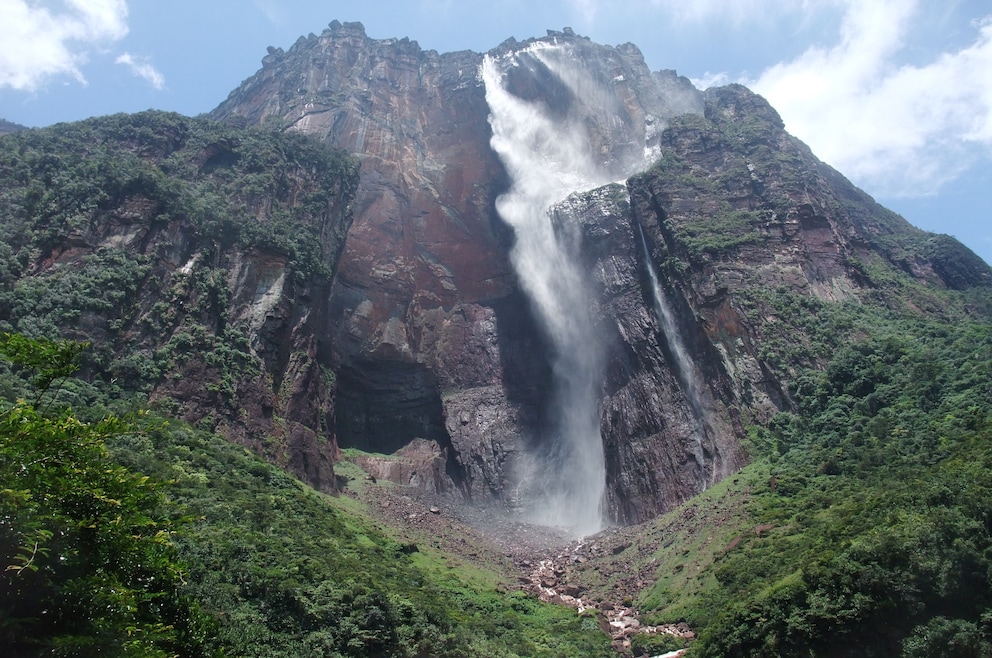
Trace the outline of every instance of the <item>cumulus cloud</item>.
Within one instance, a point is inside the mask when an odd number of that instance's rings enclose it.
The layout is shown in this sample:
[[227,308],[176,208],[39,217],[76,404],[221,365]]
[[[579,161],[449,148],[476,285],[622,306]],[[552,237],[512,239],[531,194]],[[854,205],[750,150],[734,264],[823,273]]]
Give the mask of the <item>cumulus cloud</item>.
[[928,195],[982,158],[992,157],[992,22],[992,16],[973,23],[973,39],[966,47],[949,50],[923,64],[900,63],[908,47],[907,35],[916,17],[916,3],[910,0],[885,0],[871,4],[852,0],[847,6],[836,44],[825,48],[811,47],[795,59],[768,68],[755,79],[743,81],[765,97],[781,113],[788,130],[808,143],[817,155],[857,181],[889,196]]
[[7,87],[18,90],[32,91],[54,76],[68,75],[82,84],[86,82],[81,70],[88,57],[87,48],[101,46],[121,39],[128,33],[127,18],[127,5],[125,0],[66,0],[60,3],[49,2],[41,3],[24,0],[0,0],[0,78],[0,88]]
[[115,63],[124,65],[130,69],[132,73],[148,82],[151,86],[157,90],[163,89],[165,85],[164,76],[151,64],[147,60],[139,59],[135,59],[130,53],[126,52],[116,58]]
[[[965,171],[992,158],[992,9],[969,26],[950,30],[939,21],[967,9],[952,2],[942,8],[919,0],[735,0],[564,0],[575,15],[591,21],[622,9],[696,31],[714,29],[721,35],[739,35],[742,43],[754,42],[757,51],[774,52],[754,41],[760,37],[795,46],[799,37],[816,45],[802,46],[780,62],[757,72],[711,71],[692,79],[701,88],[739,81],[765,96],[782,116],[789,131],[808,143],[817,155],[878,195],[893,197],[932,194]],[[957,41],[938,42],[943,36]]]

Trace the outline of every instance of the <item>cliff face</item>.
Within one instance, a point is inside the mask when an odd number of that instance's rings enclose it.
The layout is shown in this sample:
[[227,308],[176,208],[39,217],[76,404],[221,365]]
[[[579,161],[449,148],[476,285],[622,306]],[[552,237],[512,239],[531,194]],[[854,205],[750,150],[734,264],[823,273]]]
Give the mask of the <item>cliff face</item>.
[[[992,282],[992,271],[980,258],[952,238],[925,233],[879,205],[835,171],[817,160],[806,146],[785,132],[780,117],[762,98],[739,86],[707,90],[705,118],[680,116],[663,135],[663,157],[647,172],[629,180],[633,215],[645,232],[654,260],[706,340],[717,352],[739,398],[760,420],[773,410],[791,407],[786,385],[798,366],[817,364],[816,339],[805,329],[786,337],[793,349],[782,349],[781,310],[769,301],[775,295],[810,300],[808,312],[818,303],[843,304],[880,303],[890,309],[911,314],[943,314],[941,306],[926,290],[988,288]],[[908,275],[915,284],[896,284],[896,275]],[[776,350],[793,354],[784,361]]]
[[[505,89],[543,115],[577,126],[600,171],[617,179],[656,164],[627,183],[571,197],[553,210],[558,233],[574,233],[583,267],[594,276],[592,307],[609,347],[598,412],[606,459],[606,504],[609,519],[638,522],[685,499],[744,464],[744,424],[790,408],[789,365],[771,358],[764,344],[774,314],[760,302],[768,291],[835,302],[880,294],[875,267],[894,268],[936,288],[989,284],[989,268],[955,242],[923,234],[877,205],[784,132],[779,116],[760,98],[737,86],[700,93],[672,72],[650,73],[635,46],[602,47],[567,30],[526,42],[506,41],[488,55],[493,58],[560,47],[568,58],[524,58],[505,72]],[[521,453],[545,430],[555,376],[554,352],[509,260],[515,234],[495,212],[496,198],[513,179],[491,146],[491,113],[480,69],[484,55],[468,52],[439,55],[405,39],[369,40],[361,25],[334,22],[321,35],[302,38],[287,52],[271,48],[261,68],[212,113],[220,119],[289,127],[350,151],[362,162],[354,218],[334,281],[326,326],[331,364],[337,372],[335,430],[341,445],[400,455],[369,466],[400,481],[513,507]],[[675,319],[666,327],[659,304],[666,305]]]
[[[943,308],[925,291],[969,287],[989,289],[992,272],[982,260],[951,238],[924,233],[878,204],[812,155],[806,146],[785,132],[779,116],[765,101],[741,86],[706,91],[704,115],[687,114],[673,119],[661,137],[661,157],[647,172],[632,177],[623,189],[615,185],[574,197],[554,209],[559,224],[581,226],[584,265],[597,276],[597,310],[612,332],[610,365],[601,411],[602,434],[607,451],[609,505],[614,519],[633,521],[665,509],[739,468],[747,459],[741,444],[745,422],[765,423],[776,412],[794,408],[789,389],[797,369],[827,360],[813,332],[795,326],[814,323],[817,305],[878,303],[909,314],[942,314]],[[787,318],[771,299],[808,306],[809,319]],[[895,271],[920,283],[919,293],[891,283]],[[665,301],[675,321],[667,326],[656,304]],[[680,362],[679,348],[690,354],[690,363]]]
[[[336,432],[342,444],[390,454],[418,437],[435,442],[451,454],[446,408],[460,405],[464,390],[500,388],[502,380],[495,302],[511,293],[513,285],[503,246],[507,237],[496,222],[492,202],[504,179],[498,161],[488,147],[485,98],[479,93],[476,78],[481,56],[470,52],[443,55],[422,51],[414,41],[368,39],[361,25],[335,23],[322,36],[299,40],[287,54],[271,49],[261,69],[212,113],[219,118],[241,117],[250,122],[283,124],[357,154],[362,173],[354,205],[354,219],[335,278],[326,330],[337,375]],[[445,487],[479,488],[485,479],[464,471],[474,467],[450,461]],[[493,471],[491,458],[482,460],[484,470]]]
[[[673,507],[746,463],[745,426],[795,406],[790,388],[801,368],[826,362],[815,314],[828,305],[873,303],[898,313],[943,314],[934,290],[992,286],[990,268],[955,240],[918,231],[868,198],[786,133],[775,111],[750,91],[734,86],[700,92],[671,72],[651,73],[634,46],[602,47],[567,30],[526,42],[506,41],[488,54],[423,52],[414,41],[368,39],[361,25],[333,23],[321,35],[302,38],[287,52],[271,49],[261,68],[212,113],[229,126],[152,112],[3,137],[0,329],[87,339],[100,346],[86,367],[107,386],[145,392],[172,414],[213,426],[326,491],[335,488],[332,463],[340,446],[364,450],[363,465],[376,476],[511,509],[523,508],[540,484],[526,481],[536,455],[553,463],[573,429],[568,411],[591,416],[605,489],[599,521],[636,522]],[[563,327],[586,322],[586,342],[560,343],[515,248],[530,238],[496,210],[527,197],[529,177],[546,169],[582,180],[537,210],[569,272],[584,280],[583,295],[560,308]],[[563,389],[581,387],[572,368],[588,351],[593,392],[581,409],[562,409]],[[573,462],[561,457],[564,498],[585,486]],[[523,117],[524,133],[510,135],[503,121]],[[245,129],[245,123],[288,129],[271,133]],[[541,154],[523,167],[515,156]],[[567,275],[552,268],[550,282]]]
[[[243,130],[170,114],[150,112],[131,116],[120,115],[5,136],[0,144],[0,221],[2,277],[0,284],[0,329],[44,337],[64,336],[91,343],[83,369],[106,396],[122,399],[139,390],[164,411],[194,423],[205,423],[324,490],[335,489],[333,461],[338,451],[328,427],[333,415],[332,375],[320,362],[320,336],[326,321],[331,272],[342,246],[357,172],[351,157],[296,135]],[[73,406],[86,409],[88,399],[82,395]]]
[[[299,40],[287,53],[272,48],[261,69],[212,113],[218,118],[285,125],[356,153],[362,165],[352,227],[335,278],[328,329],[338,374],[336,431],[342,445],[391,454],[418,437],[437,443],[444,453],[448,481],[441,488],[458,489],[471,499],[499,499],[513,505],[508,492],[521,441],[541,430],[550,374],[547,351],[507,257],[514,236],[494,212],[495,198],[508,184],[503,167],[490,145],[489,110],[479,72],[483,55],[467,52],[439,55],[407,40],[369,40],[361,25],[333,23],[322,35]],[[609,48],[562,31],[537,42],[508,41],[494,51],[497,55],[537,43],[564,42],[575,48],[585,66],[584,75],[608,94],[583,99],[567,88],[559,74],[546,68],[512,72],[507,86],[517,96],[543,105],[559,116],[589,114],[588,105],[607,103],[617,122],[589,122],[588,135],[611,171],[656,150],[667,117],[703,109],[698,93],[672,73],[650,73],[635,46]]]

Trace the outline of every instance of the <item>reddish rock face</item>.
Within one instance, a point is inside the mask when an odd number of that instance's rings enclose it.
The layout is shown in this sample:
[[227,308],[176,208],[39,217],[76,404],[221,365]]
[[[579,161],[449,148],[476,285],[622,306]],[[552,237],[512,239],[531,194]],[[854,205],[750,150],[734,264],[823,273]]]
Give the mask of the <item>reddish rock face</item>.
[[[354,152],[361,161],[361,178],[345,248],[337,269],[327,330],[329,357],[338,373],[335,429],[341,445],[392,453],[417,438],[432,440],[448,455],[446,488],[457,488],[472,499],[504,499],[520,443],[539,431],[549,375],[548,357],[507,259],[513,235],[495,214],[495,198],[508,184],[501,164],[490,146],[489,111],[479,70],[483,55],[467,52],[439,55],[405,39],[369,40],[360,24],[334,23],[320,35],[299,40],[287,53],[272,48],[261,69],[213,112],[214,117],[259,123],[276,122]],[[609,48],[566,33],[549,33],[548,41],[562,39],[583,53],[586,72],[606,93],[602,98],[578,98],[554,84],[552,72],[520,72],[508,81],[514,93],[562,113],[585,112],[583,104],[608,102],[620,123],[590,123],[588,138],[609,168],[656,148],[666,116],[701,107],[696,90],[672,73],[651,74],[636,47]],[[497,52],[520,46],[510,39]]]
[[255,124],[275,121],[355,153],[361,161],[361,186],[354,204],[355,220],[348,235],[348,246],[338,269],[339,286],[361,290],[373,306],[352,329],[361,333],[360,341],[382,342],[374,330],[414,299],[424,309],[503,296],[509,291],[508,269],[494,227],[492,200],[502,184],[502,168],[489,147],[486,103],[476,78],[481,55],[468,52],[439,55],[408,40],[375,40],[367,38],[361,24],[334,24],[319,37],[302,38],[287,54],[272,54],[263,61],[263,68],[238,89],[212,114],[225,118],[240,116]]
[[[875,257],[934,286],[959,287],[992,279],[988,267],[944,240],[935,242],[930,256],[895,246],[891,236],[922,235],[814,158],[806,147],[785,133],[780,118],[763,99],[736,85],[700,93],[672,72],[650,73],[635,46],[601,47],[566,30],[536,41],[565,44],[597,94],[581,96],[540,66],[510,70],[505,87],[512,94],[582,126],[603,172],[618,173],[639,156],[659,161],[649,172],[618,185],[574,197],[553,211],[559,226],[578,227],[582,263],[597,283],[590,301],[610,353],[600,396],[600,429],[606,452],[608,518],[634,523],[666,510],[737,469],[747,458],[741,444],[745,419],[760,421],[791,405],[782,366],[768,363],[760,351],[768,318],[754,316],[754,291],[777,290],[826,301],[856,299],[871,283],[860,262]],[[489,109],[479,71],[483,55],[467,52],[439,55],[405,39],[369,40],[360,24],[333,23],[321,35],[302,38],[287,52],[271,49],[261,68],[212,113],[217,118],[290,127],[351,151],[362,162],[353,220],[329,295],[329,313],[315,336],[314,357],[336,371],[333,430],[340,445],[399,456],[366,460],[377,475],[514,507],[514,469],[522,450],[546,429],[545,409],[553,376],[549,350],[507,257],[514,238],[495,213],[495,199],[510,181],[490,144]],[[648,270],[656,272],[674,313],[689,361],[680,363],[655,314]],[[496,56],[526,46],[511,39],[492,51]]]
[[369,40],[360,24],[333,23],[322,35],[299,40],[287,53],[272,50],[258,73],[243,84],[213,114],[221,118],[242,117],[255,124],[276,121],[356,153],[361,163],[360,186],[354,202],[354,215],[331,293],[331,311],[325,331],[329,358],[338,372],[336,433],[342,444],[390,454],[417,438],[430,440],[451,454],[443,487],[491,493],[487,478],[501,479],[499,469],[457,462],[446,425],[466,390],[496,386],[500,409],[508,406],[497,326],[496,302],[513,293],[514,279],[506,257],[507,231],[496,218],[493,201],[505,184],[502,167],[489,146],[488,108],[477,74],[482,55],[467,52],[439,55],[405,39]]

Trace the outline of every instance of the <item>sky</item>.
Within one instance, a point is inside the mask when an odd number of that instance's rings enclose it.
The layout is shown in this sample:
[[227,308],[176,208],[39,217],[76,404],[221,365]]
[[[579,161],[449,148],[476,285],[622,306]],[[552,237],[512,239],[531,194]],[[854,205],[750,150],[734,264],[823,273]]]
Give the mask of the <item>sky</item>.
[[426,49],[487,51],[511,36],[521,40],[568,26],[597,42],[612,45],[635,42],[652,70],[674,69],[701,87],[739,81],[764,96],[780,113],[788,130],[861,188],[920,228],[954,236],[992,263],[992,0],[217,0],[0,0],[0,118],[33,127],[99,115],[156,108],[194,115],[210,111],[259,67],[268,45],[288,49],[300,36],[323,31],[331,20],[361,21],[372,38],[410,37]]

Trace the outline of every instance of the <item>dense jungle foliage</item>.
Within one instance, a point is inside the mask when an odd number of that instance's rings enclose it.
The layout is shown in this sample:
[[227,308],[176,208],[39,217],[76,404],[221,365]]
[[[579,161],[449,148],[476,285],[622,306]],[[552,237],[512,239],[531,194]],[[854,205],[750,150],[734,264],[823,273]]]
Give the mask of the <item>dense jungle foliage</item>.
[[[757,309],[777,319],[767,347],[790,380],[797,411],[776,415],[768,425],[751,428],[753,462],[735,480],[754,482],[740,510],[739,535],[724,551],[705,559],[710,564],[677,591],[669,588],[683,565],[695,563],[697,548],[682,540],[678,553],[658,551],[659,584],[642,593],[642,610],[655,610],[656,621],[688,620],[700,633],[691,656],[825,656],[992,657],[992,325],[978,312],[975,295],[930,291],[931,298],[944,297],[943,319],[866,304],[836,304],[803,299],[782,291],[766,291],[753,300]],[[721,503],[719,496],[692,502],[705,510]],[[815,338],[810,344],[794,338],[799,335]]]
[[60,380],[74,371],[81,344],[30,340],[20,335],[4,334],[0,336],[0,354],[16,365],[12,375],[35,374],[28,386],[36,389],[32,398],[0,402],[0,567],[0,651],[6,656],[63,655],[67,656],[116,655],[163,656],[200,654],[204,618],[191,597],[182,590],[184,571],[170,536],[176,525],[160,487],[147,478],[111,460],[106,442],[134,430],[132,424],[113,414],[92,422],[83,422],[58,400]]
[[247,328],[231,316],[231,274],[242,255],[261,252],[283,263],[290,276],[284,287],[288,294],[307,294],[308,287],[328,280],[347,228],[347,209],[357,184],[357,164],[349,155],[298,134],[238,128],[202,119],[152,111],[133,115],[115,115],[3,136],[0,146],[0,329],[40,338],[62,336],[90,342],[82,366],[124,397],[178,376],[187,361],[196,360],[218,375],[213,383],[216,404],[231,403],[240,380],[258,375],[259,365],[250,353]]
[[497,574],[461,572],[427,549],[412,551],[333,498],[317,492],[219,436],[159,417],[110,415],[86,423],[63,404],[59,386],[81,350],[75,343],[37,341],[7,334],[0,351],[15,362],[41,368],[43,381],[31,381],[31,371],[15,366],[7,371],[25,393],[42,384],[31,400],[4,402],[0,410],[0,558],[0,652],[8,656],[301,656],[606,656],[610,644],[594,619],[580,618],[570,610],[497,589]]
[[773,478],[749,506],[755,522],[772,527],[760,537],[750,535],[717,565],[715,575],[720,587],[702,601],[698,614],[707,618],[700,656],[800,655],[837,656],[992,656],[992,359],[992,328],[988,324],[956,325],[903,322],[839,351],[824,371],[806,374],[795,383],[799,412],[777,416],[768,429],[755,429],[755,442],[765,448]]

